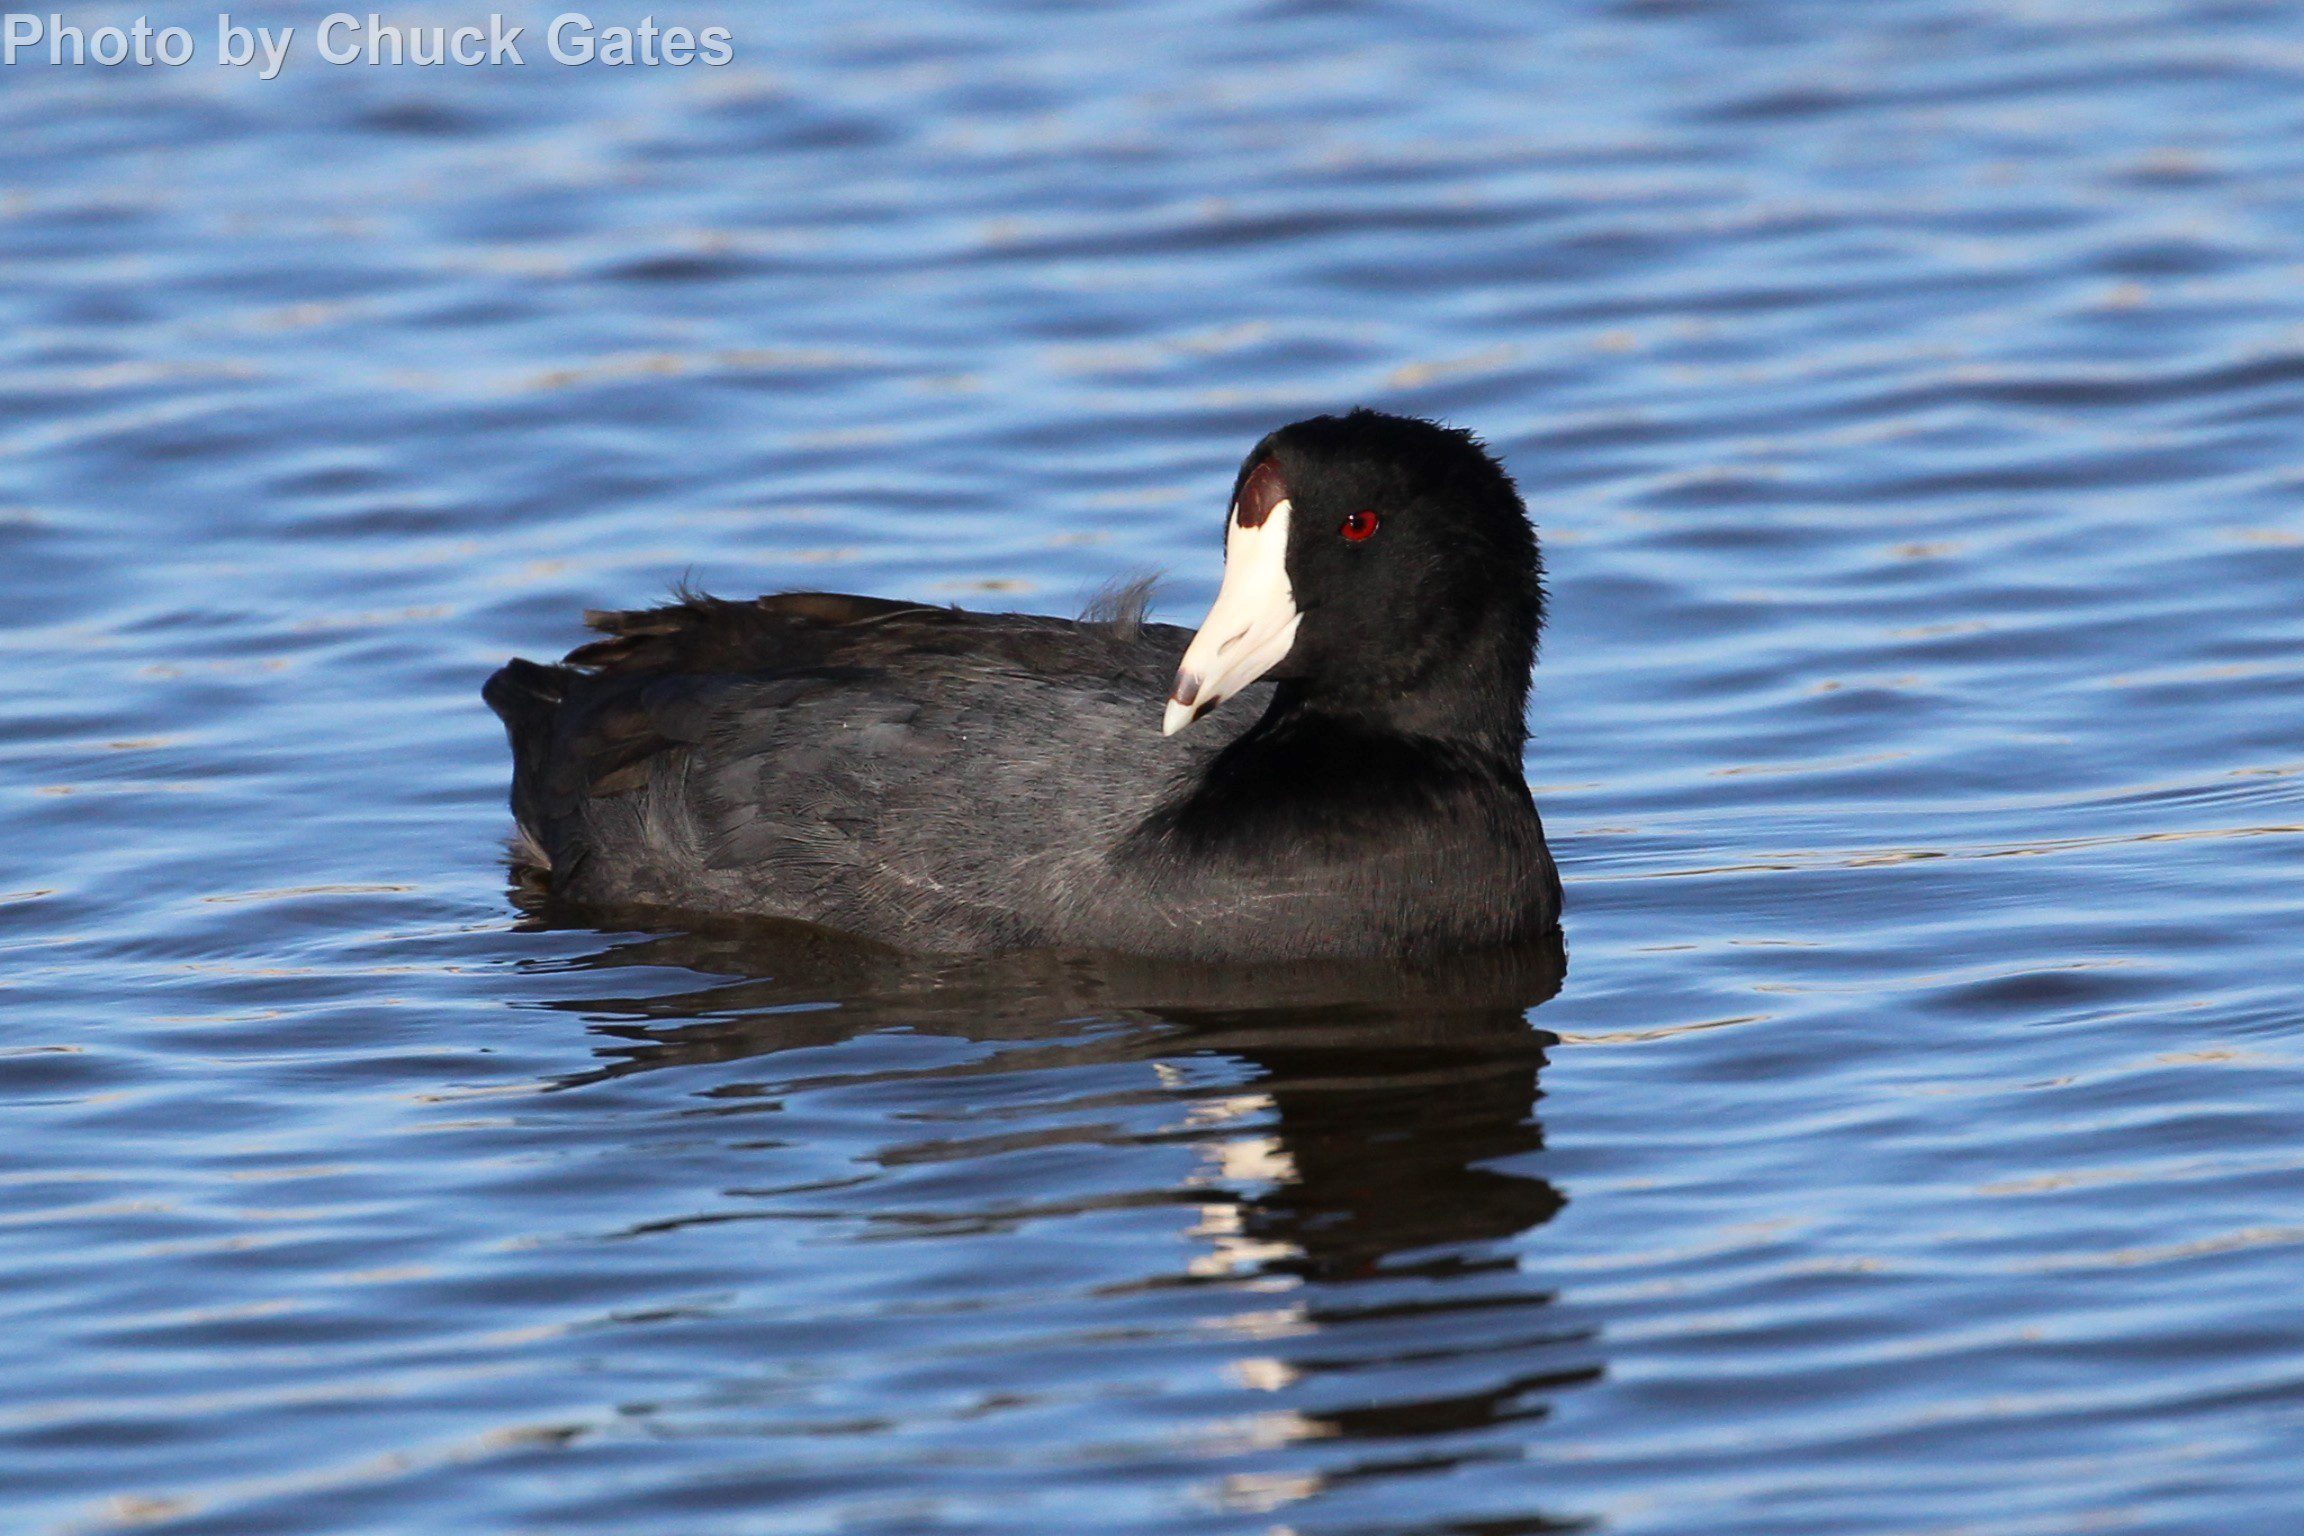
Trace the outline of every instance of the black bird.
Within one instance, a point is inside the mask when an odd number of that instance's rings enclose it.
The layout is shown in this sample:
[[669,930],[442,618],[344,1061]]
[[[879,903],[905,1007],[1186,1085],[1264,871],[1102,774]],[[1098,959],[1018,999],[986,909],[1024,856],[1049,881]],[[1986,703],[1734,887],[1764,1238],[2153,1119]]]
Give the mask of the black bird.
[[[1424,421],[1358,410],[1291,424],[1256,444],[1234,482],[1222,588],[1199,633],[1143,622],[1141,589],[1075,621],[809,592],[587,616],[604,635],[552,667],[514,659],[484,689],[511,736],[517,861],[556,898],[582,906],[798,918],[914,951],[1071,947],[1201,960],[1426,959],[1541,940],[1557,924],[1560,886],[1521,767],[1525,704],[1543,608],[1539,546],[1513,481],[1472,435]],[[1242,693],[1237,719],[1183,729]]]

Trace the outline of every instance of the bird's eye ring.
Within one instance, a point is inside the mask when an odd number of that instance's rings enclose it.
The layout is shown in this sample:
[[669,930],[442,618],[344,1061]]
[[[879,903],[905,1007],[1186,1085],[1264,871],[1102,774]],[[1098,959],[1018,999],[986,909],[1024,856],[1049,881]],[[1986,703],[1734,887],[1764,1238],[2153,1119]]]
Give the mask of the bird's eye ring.
[[1345,541],[1357,543],[1366,541],[1376,533],[1380,525],[1379,513],[1363,508],[1348,515],[1340,525],[1339,534]]

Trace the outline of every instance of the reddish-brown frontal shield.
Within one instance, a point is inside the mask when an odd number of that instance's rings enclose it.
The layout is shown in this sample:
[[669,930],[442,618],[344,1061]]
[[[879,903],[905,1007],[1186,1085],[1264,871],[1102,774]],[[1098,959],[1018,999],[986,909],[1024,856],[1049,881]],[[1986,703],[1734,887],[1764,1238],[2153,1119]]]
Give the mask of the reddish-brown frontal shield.
[[1284,478],[1274,461],[1267,459],[1257,464],[1244,482],[1235,507],[1235,520],[1240,527],[1250,529],[1260,527],[1280,503],[1289,499],[1289,491]]

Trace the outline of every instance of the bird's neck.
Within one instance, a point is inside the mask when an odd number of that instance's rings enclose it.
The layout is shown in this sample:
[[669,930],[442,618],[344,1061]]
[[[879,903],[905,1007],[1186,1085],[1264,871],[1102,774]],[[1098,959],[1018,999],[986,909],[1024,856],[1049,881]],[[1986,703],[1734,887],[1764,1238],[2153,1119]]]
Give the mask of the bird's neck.
[[1419,751],[1489,763],[1517,778],[1521,754],[1527,738],[1525,715],[1529,673],[1529,658],[1461,652],[1426,658],[1411,674],[1351,674],[1279,681],[1269,709],[1243,742],[1260,732],[1276,737],[1410,743]]
[[1165,836],[1238,840],[1259,835],[1288,839],[1302,833],[1397,825],[1402,816],[1462,797],[1528,799],[1519,756],[1521,727],[1425,734],[1403,728],[1398,718],[1375,718],[1357,709],[1333,710],[1284,682],[1263,717],[1213,758],[1154,816],[1152,824]]

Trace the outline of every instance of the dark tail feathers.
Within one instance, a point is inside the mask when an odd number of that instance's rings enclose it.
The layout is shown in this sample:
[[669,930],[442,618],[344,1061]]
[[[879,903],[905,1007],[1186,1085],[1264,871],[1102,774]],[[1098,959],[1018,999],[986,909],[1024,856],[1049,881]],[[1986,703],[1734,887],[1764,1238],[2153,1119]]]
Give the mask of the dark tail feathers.
[[483,698],[506,726],[514,764],[510,801],[520,834],[513,851],[516,862],[547,871],[552,865],[544,838],[539,791],[556,726],[557,712],[576,673],[566,667],[514,659],[494,673],[483,686]]

